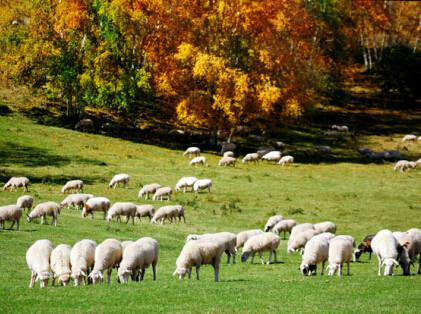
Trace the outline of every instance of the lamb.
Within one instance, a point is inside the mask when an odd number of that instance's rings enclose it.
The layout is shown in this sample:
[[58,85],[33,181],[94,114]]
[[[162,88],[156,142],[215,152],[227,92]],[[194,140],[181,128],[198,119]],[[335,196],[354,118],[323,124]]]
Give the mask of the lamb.
[[132,219],[132,223],[134,226],[134,219],[136,215],[137,211],[137,207],[136,204],[129,202],[115,202],[110,208],[107,213],[107,217],[106,218],[109,223],[111,223],[113,217],[117,215],[117,220],[120,220],[120,216],[126,216],[126,225],[131,217]]
[[259,229],[251,229],[253,230],[249,230],[243,231],[237,234],[236,240],[236,244],[235,249],[237,250],[241,247],[243,247],[244,243],[250,238],[256,235],[262,234],[265,232]]
[[224,151],[223,157],[234,157],[234,153],[231,151],[226,151],[225,153]]
[[70,257],[72,248],[68,245],[62,244],[55,247],[51,253],[50,259],[52,274],[52,284],[54,287],[56,278],[61,282],[64,287],[69,283],[71,276],[71,264]]
[[200,157],[196,157],[191,160],[189,164],[191,165],[189,166],[196,165],[203,165],[203,166],[207,165],[207,162],[205,157],[203,156],[198,156]]
[[231,166],[235,167],[236,159],[233,157],[225,156],[221,158],[218,164],[218,166]]
[[70,194],[60,203],[63,207],[66,206],[72,206],[81,210],[88,200],[94,197],[94,195],[90,194]]
[[123,174],[118,174],[113,177],[109,184],[109,188],[113,188],[115,189],[118,185],[122,184],[127,188],[128,188],[128,184],[130,180],[130,176],[127,174],[121,173]]
[[103,216],[105,221],[107,212],[109,209],[111,205],[110,200],[104,197],[94,197],[89,199],[88,199],[85,204],[82,211],[82,217],[86,217],[88,214],[92,214],[91,215],[92,220],[94,217],[94,211],[101,211],[105,214]]
[[61,190],[61,193],[66,193],[72,190],[75,190],[79,192],[83,192],[83,187],[84,185],[82,180],[71,180],[66,183]]
[[257,163],[260,159],[260,155],[257,153],[251,153],[247,154],[242,160],[242,163],[246,163],[251,162]]
[[187,148],[185,152],[184,151],[183,156],[187,156],[186,155],[190,158],[193,156],[191,155],[199,156],[201,151],[200,150],[198,147],[191,147]]
[[24,177],[11,177],[8,182],[3,186],[3,190],[10,189],[10,191],[13,191],[13,189],[18,189],[18,187],[23,187],[24,191],[24,192],[28,192],[29,180],[28,178]]
[[338,276],[341,277],[342,275],[343,264],[346,263],[347,265],[347,275],[350,276],[350,262],[353,254],[353,250],[352,241],[348,238],[339,236],[332,239],[329,244],[328,262],[329,262],[328,268],[329,270],[328,275],[333,276],[338,270]]
[[219,268],[221,259],[224,249],[221,245],[208,241],[188,241],[184,246],[181,252],[176,261],[176,269],[173,274],[173,276],[177,275],[180,280],[184,278],[187,273],[190,280],[191,277],[192,267],[196,267],[196,275],[198,281],[199,279],[199,270],[202,265],[212,265],[214,269],[214,279],[216,283],[219,278]]
[[107,239],[100,244],[96,247],[94,268],[93,269],[89,276],[92,280],[94,284],[101,282],[103,282],[103,273],[106,269],[107,273],[107,283],[110,284],[112,269],[117,267],[119,265],[122,258],[122,254],[123,252],[121,244],[118,240],[112,239]]
[[344,132],[348,132],[349,130],[348,126],[344,125],[332,125],[332,127],[331,128],[338,131]]
[[24,196],[20,196],[17,200],[16,205],[23,209],[28,209],[28,211],[31,210],[31,209],[33,205],[33,200],[32,196],[26,195],[22,195]]
[[369,253],[369,259],[371,260],[372,251],[371,244],[372,239],[374,238],[375,234],[368,234],[370,235],[365,236],[361,244],[359,244],[357,248],[354,252],[354,255],[353,260],[357,262],[362,254],[363,253]]
[[47,286],[50,275],[50,256],[53,249],[52,243],[48,240],[38,240],[27,250],[26,255],[26,261],[29,268],[31,272],[31,278],[29,288],[33,288],[36,281],[40,280],[40,287],[43,288]]
[[148,184],[143,186],[139,192],[138,196],[139,198],[143,198],[145,195],[145,199],[149,199],[149,195],[153,195],[161,186],[160,184],[156,183],[151,183],[153,184]]
[[194,184],[198,179],[195,177],[182,177],[177,183],[175,187],[175,191],[178,192],[182,189],[184,194],[187,190],[187,188],[191,188],[191,191],[193,191],[193,188]]
[[144,204],[146,205],[136,205],[136,217],[140,218],[139,219],[139,221],[141,221],[141,217],[149,217],[149,221],[151,221],[155,211],[155,207],[152,205]]
[[415,142],[417,140],[417,136],[412,134],[408,134],[410,135],[406,135],[402,138],[402,142],[410,142],[408,141]]
[[55,202],[49,201],[50,202],[46,202],[38,204],[27,216],[27,221],[30,222],[34,219],[41,217],[41,224],[44,224],[45,221],[48,225],[48,222],[46,219],[46,216],[52,216],[53,218],[51,224],[54,224],[54,226],[57,226],[57,220],[63,206]]
[[395,172],[398,168],[400,171],[400,172],[404,172],[406,170],[411,169],[415,169],[417,166],[417,162],[412,162],[405,160],[400,160],[395,164],[394,169]]
[[409,257],[411,261],[415,261],[415,260],[418,255],[419,259],[419,264],[418,275],[421,275],[421,229],[413,228],[407,231],[407,232],[411,237],[411,242],[407,249]]
[[331,236],[327,236],[327,235],[323,233],[315,236],[306,243],[303,256],[302,257],[302,262],[300,266],[300,271],[304,276],[311,275],[315,275],[317,271],[317,265],[322,262],[321,276],[324,272],[325,263],[328,258],[329,254],[329,241],[331,240]]
[[282,215],[276,215],[269,217],[269,218],[263,230],[266,232],[270,231],[276,224],[284,219]]
[[232,255],[233,264],[235,264],[236,247],[237,239],[236,235],[232,233],[228,232],[220,232],[218,233],[198,235],[191,235],[187,237],[186,242],[193,240],[208,241],[220,244],[224,249],[224,251],[227,255],[227,264],[229,264],[230,258]]
[[322,222],[320,223],[314,224],[314,229],[320,233],[328,232],[335,233],[336,233],[336,224],[332,222],[328,221],[324,222]]
[[185,222],[184,212],[184,208],[180,205],[167,205],[169,206],[165,206],[158,208],[151,220],[152,225],[153,224],[157,223],[157,221],[161,220],[161,224],[163,224],[166,219],[171,221],[172,223],[173,218],[177,218],[177,216],[181,222],[181,217],[183,217]]
[[207,189],[209,193],[211,192],[212,182],[212,180],[208,179],[200,179],[196,181],[193,186],[193,191],[194,189],[195,193],[199,193],[199,191]]
[[272,151],[264,155],[261,159],[263,160],[270,161],[279,162],[282,156],[282,153],[279,151]]
[[16,222],[16,230],[19,230],[19,223],[23,212],[23,208],[18,205],[14,205],[10,205],[2,206],[0,208],[0,223],[1,229],[4,229],[4,222],[7,221],[12,221],[12,224],[9,229],[12,229]]
[[96,242],[92,240],[85,239],[76,243],[71,250],[70,258],[72,269],[71,277],[74,279],[74,285],[77,286],[83,282],[86,286],[86,279],[87,275],[92,269],[94,264],[95,258]]
[[395,238],[390,230],[385,229],[378,232],[374,237],[371,242],[371,246],[373,251],[378,258],[378,275],[381,276],[381,269],[384,265],[384,276],[393,274],[393,265],[400,266],[397,260],[399,256],[398,248],[399,244],[396,238]]
[[153,197],[153,200],[158,200],[163,201],[164,199],[171,200],[172,190],[170,187],[162,187],[157,190],[156,191]]
[[319,234],[320,232],[316,230],[312,229],[308,229],[304,231],[299,233],[291,234],[289,239],[288,241],[287,252],[290,253],[294,252],[305,247],[306,243],[315,236]]
[[285,155],[287,156],[283,156],[279,161],[278,164],[282,166],[284,166],[288,164],[293,164],[294,162],[294,157],[289,155]]
[[250,255],[252,256],[251,263],[253,263],[255,254],[258,253],[260,257],[261,263],[264,264],[262,253],[265,251],[269,251],[269,256],[267,264],[271,263],[272,254],[274,254],[274,262],[276,263],[277,259],[276,250],[279,246],[280,240],[279,236],[269,232],[265,232],[265,233],[254,236],[247,240],[243,246],[241,259],[244,264],[247,260]]
[[286,232],[291,233],[292,227],[293,229],[296,225],[296,221],[291,219],[286,219],[288,220],[282,220],[275,225],[272,229],[272,233],[273,232],[278,235],[282,232],[284,233],[284,239],[286,239]]
[[290,238],[294,236],[294,235],[310,229],[314,230],[314,228],[313,224],[309,223],[302,223],[304,224],[299,224],[292,228],[290,235]]

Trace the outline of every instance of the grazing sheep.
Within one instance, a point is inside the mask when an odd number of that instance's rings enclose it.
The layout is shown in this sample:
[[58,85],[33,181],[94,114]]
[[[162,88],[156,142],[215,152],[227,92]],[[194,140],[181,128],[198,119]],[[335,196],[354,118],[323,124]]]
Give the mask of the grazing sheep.
[[54,224],[54,226],[57,226],[57,220],[58,216],[60,213],[63,206],[55,202],[49,201],[50,202],[46,202],[38,204],[27,216],[27,221],[30,222],[34,219],[37,218],[41,217],[41,224],[44,224],[45,221],[47,225],[48,223],[47,219],[46,221],[46,216],[52,216],[53,218],[51,224]]
[[106,269],[107,273],[107,283],[110,284],[112,269],[117,267],[121,261],[123,252],[121,244],[118,240],[112,239],[107,239],[97,246],[95,252],[95,260],[94,267],[92,271],[89,276],[94,284],[101,282],[103,282],[103,273]]
[[352,247],[355,248],[355,246],[356,246],[354,237],[353,237],[349,235],[339,235],[335,237],[335,238],[347,240],[351,243]]
[[336,224],[332,222],[328,221],[319,223],[313,225],[315,230],[321,233],[327,232],[336,233]]
[[94,197],[89,199],[88,199],[85,204],[82,211],[82,217],[86,217],[88,214],[92,214],[91,215],[92,220],[94,217],[94,211],[102,211],[104,215],[103,214],[104,220],[105,220],[107,212],[109,209],[111,205],[110,200],[104,197]]
[[4,222],[7,221],[12,221],[12,224],[9,229],[12,229],[16,222],[16,230],[19,230],[19,224],[21,216],[22,216],[23,210],[20,206],[16,205],[12,204],[14,205],[8,205],[0,207],[0,223],[1,229],[4,229]]
[[237,237],[235,249],[237,250],[241,247],[243,247],[244,243],[250,238],[256,235],[262,234],[265,232],[259,229],[252,229],[254,230],[249,230],[243,231],[237,234]]
[[242,163],[246,163],[251,162],[257,163],[260,159],[260,155],[257,153],[251,153],[247,154],[242,160]]
[[201,151],[200,150],[198,147],[191,147],[187,148],[185,152],[184,151],[183,156],[187,156],[186,155],[190,158],[193,156],[191,155],[199,156]]
[[76,190],[79,192],[83,192],[83,187],[84,185],[82,180],[71,180],[66,183],[61,190],[61,193],[66,193],[72,190]]
[[109,188],[114,188],[114,189],[121,184],[128,188],[128,184],[130,180],[130,176],[127,174],[121,173],[123,174],[118,174],[113,177],[109,184]]
[[376,234],[370,234],[366,236],[365,236],[362,242],[362,243],[359,244],[357,248],[354,252],[354,256],[353,260],[356,262],[357,261],[359,261],[360,256],[364,253],[369,253],[369,260],[371,260],[372,250],[371,246],[371,242],[375,235]]
[[381,269],[384,265],[384,276],[393,274],[393,265],[400,266],[397,260],[399,256],[398,248],[399,244],[397,240],[393,235],[391,231],[385,229],[378,232],[374,237],[371,242],[371,246],[373,251],[378,258],[378,275],[381,276]]
[[107,213],[107,217],[106,218],[109,223],[111,223],[113,217],[117,215],[117,221],[120,220],[120,216],[126,216],[126,225],[131,217],[132,219],[132,223],[134,226],[134,219],[136,215],[137,211],[137,207],[136,204],[129,202],[115,202],[110,208]]
[[308,230],[314,230],[314,225],[310,223],[302,223],[304,224],[299,224],[292,228],[290,235],[290,238],[294,236],[294,235],[302,232]]
[[276,224],[284,219],[285,218],[281,215],[276,215],[269,217],[269,218],[263,230],[266,232],[270,231]]
[[31,209],[33,205],[33,200],[32,196],[26,195],[22,195],[24,196],[20,196],[17,200],[16,205],[23,209],[26,209],[31,210]]
[[287,156],[284,156],[280,159],[278,164],[282,166],[284,166],[288,164],[293,164],[294,162],[294,157],[289,155],[285,155]]
[[338,131],[343,132],[349,132],[349,130],[348,126],[344,125],[332,125],[332,127],[331,128]]
[[411,237],[411,242],[407,249],[409,257],[413,263],[414,262],[415,262],[417,256],[418,256],[419,262],[418,275],[421,275],[421,229],[416,228],[412,228],[407,231],[407,232]]
[[293,229],[296,225],[296,221],[291,219],[286,219],[288,220],[282,220],[275,225],[272,229],[272,233],[273,232],[278,235],[282,232],[284,233],[284,239],[286,239],[286,232],[291,233],[292,227]]
[[[410,275],[410,269],[411,263],[414,258],[414,253],[417,249],[416,248],[420,246],[421,243],[416,243],[418,242],[416,238],[414,239],[412,234],[408,232],[398,232],[400,231],[391,233],[395,237],[399,244],[398,250],[399,254],[398,261],[403,270],[404,275]],[[415,243],[413,242],[415,239]]]
[[325,263],[328,258],[329,254],[329,242],[332,237],[322,233],[313,237],[306,243],[303,256],[302,257],[302,262],[300,266],[300,271],[304,276],[311,275],[315,275],[317,271],[317,265],[322,262],[321,276],[324,273]]
[[291,234],[289,239],[288,241],[287,252],[290,253],[294,252],[300,249],[303,249],[308,241],[320,233],[316,230],[312,229],[308,229],[299,233]]
[[162,187],[157,190],[156,191],[153,197],[153,200],[158,200],[163,201],[164,199],[171,200],[172,190],[170,187]]
[[231,166],[235,167],[236,159],[233,157],[231,157],[225,156],[221,158],[218,164],[218,166]]
[[214,279],[216,283],[219,278],[219,268],[221,259],[224,249],[220,244],[207,241],[188,241],[184,246],[181,252],[176,261],[176,269],[173,274],[173,276],[177,275],[180,280],[184,278],[187,273],[190,280],[191,277],[192,267],[196,267],[196,275],[198,281],[199,279],[199,270],[202,265],[212,265],[214,269]]
[[208,179],[200,179],[196,181],[193,186],[193,191],[194,189],[195,193],[199,193],[199,191],[207,189],[209,193],[211,192],[212,182],[212,180]]
[[58,277],[58,279],[64,287],[69,283],[71,276],[71,264],[70,257],[72,248],[68,245],[62,244],[55,247],[51,253],[50,259],[52,274],[52,285],[55,286],[55,281]]
[[135,243],[135,241],[128,240],[128,241],[121,242],[123,253],[124,256],[124,252],[125,250],[129,244]]
[[164,206],[157,209],[155,213],[150,222],[150,223],[155,224],[160,220],[162,225],[163,224],[165,220],[170,220],[170,222],[172,222],[174,217],[176,217],[178,210],[174,205],[167,205],[169,206]]
[[[159,253],[160,247],[158,242],[154,239],[150,237],[143,237],[136,241],[137,244],[141,245],[142,250],[145,254],[144,260],[140,267],[141,272],[140,275],[140,281],[143,281],[145,273],[146,268],[148,268],[152,264],[153,280],[156,281],[156,268],[159,258]],[[139,274],[137,273],[134,277],[136,281],[139,281]]]
[[175,191],[178,192],[182,189],[184,194],[187,190],[187,188],[191,188],[192,193],[194,184],[198,179],[195,177],[182,177],[177,183],[175,187]]
[[149,195],[153,195],[161,186],[160,184],[156,183],[151,183],[153,184],[148,184],[143,186],[139,192],[138,196],[139,198],[143,198],[145,195],[145,199],[149,199]]
[[149,205],[147,204],[145,205],[136,205],[136,217],[140,218],[139,219],[139,221],[141,221],[141,217],[149,217],[150,222],[155,212],[155,208],[153,205]]
[[92,240],[84,239],[76,243],[71,250],[70,257],[71,264],[72,270],[71,276],[74,280],[74,285],[77,286],[83,282],[86,286],[86,278],[89,273],[93,268],[94,263],[95,259],[96,242]]
[[400,171],[400,172],[404,172],[406,170],[411,169],[415,169],[417,166],[417,162],[412,162],[405,160],[400,160],[395,164],[394,169],[395,172],[398,168]]
[[265,233],[253,236],[246,241],[243,247],[241,259],[244,264],[247,260],[250,255],[252,256],[251,263],[253,263],[255,254],[258,253],[260,257],[261,263],[264,264],[263,253],[265,251],[269,251],[269,256],[267,264],[271,263],[272,254],[274,254],[274,261],[276,264],[277,260],[276,249],[278,248],[280,241],[279,236],[269,232],[265,232]]
[[329,270],[328,275],[333,276],[338,270],[338,276],[341,277],[342,275],[343,264],[346,263],[347,265],[347,275],[350,276],[350,262],[353,254],[353,250],[352,241],[348,238],[338,236],[332,239],[329,244],[329,248],[328,261],[329,263],[328,268]]
[[60,203],[63,207],[66,206],[72,206],[81,210],[88,200],[94,197],[94,195],[90,194],[70,194]]
[[229,264],[230,258],[232,255],[233,264],[235,264],[236,247],[237,239],[236,235],[232,233],[228,232],[220,232],[218,233],[198,235],[191,235],[187,237],[186,242],[193,240],[209,241],[215,243],[219,243],[224,249],[224,251],[227,255],[227,264]]
[[92,129],[94,126],[94,124],[92,120],[88,118],[86,119],[82,119],[75,125],[75,129],[77,130],[82,129],[84,132],[87,129]]
[[410,141],[415,142],[417,140],[417,136],[412,134],[408,134],[410,135],[406,135],[402,138],[402,142],[408,142]]
[[13,191],[13,189],[18,189],[18,187],[23,187],[24,191],[24,192],[28,192],[29,180],[28,178],[24,177],[11,177],[8,182],[7,181],[3,187],[3,190],[10,189],[10,191]]
[[279,162],[282,156],[282,153],[279,151],[272,151],[264,155],[261,159],[263,160],[270,161]]
[[36,281],[40,280],[40,287],[43,288],[47,286],[50,275],[50,256],[53,249],[52,243],[48,240],[38,240],[27,250],[26,255],[26,261],[29,268],[31,272],[31,278],[29,288],[33,288]]
[[234,153],[231,151],[226,151],[225,153],[224,151],[223,157],[234,157]]
[[207,164],[206,158],[203,156],[198,156],[200,157],[196,157],[191,160],[189,164],[191,165],[189,166],[196,165],[200,165],[200,164],[204,166]]

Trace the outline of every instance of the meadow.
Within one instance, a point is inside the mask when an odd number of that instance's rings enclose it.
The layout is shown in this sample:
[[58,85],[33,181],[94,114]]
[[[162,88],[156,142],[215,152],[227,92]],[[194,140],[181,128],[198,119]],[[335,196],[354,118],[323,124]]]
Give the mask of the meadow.
[[[421,205],[419,197],[421,174],[419,170],[403,173],[393,172],[393,163],[364,163],[352,159],[346,162],[311,162],[310,158],[289,167],[263,163],[246,165],[240,164],[234,168],[216,167],[220,156],[211,152],[204,152],[210,167],[188,167],[188,158],[182,157],[182,151],[39,124],[17,112],[0,116],[0,182],[6,182],[10,176],[26,176],[31,179],[30,193],[37,203],[49,200],[60,202],[64,197],[59,188],[68,180],[77,178],[85,181],[85,192],[108,197],[112,202],[123,201],[161,205],[165,203],[139,200],[137,196],[141,184],[156,182],[173,187],[181,176],[190,175],[214,180],[212,193],[196,193],[176,194],[171,204],[179,203],[185,206],[187,223],[151,225],[146,218],[134,225],[114,222],[109,225],[97,214],[94,220],[81,218],[81,212],[74,209],[64,209],[58,219],[58,226],[42,225],[38,222],[29,223],[22,219],[20,231],[0,230],[0,313],[107,313],[128,312],[157,313],[416,313],[421,305],[421,276],[415,275],[418,265],[411,269],[412,275],[404,278],[399,268],[392,277],[377,277],[377,257],[369,261],[367,255],[363,255],[360,263],[351,263],[351,276],[342,278],[323,276],[304,277],[299,273],[300,255],[286,253],[286,240],[282,240],[278,252],[278,263],[268,265],[241,263],[239,253],[235,265],[222,263],[219,283],[213,282],[213,269],[208,266],[202,267],[200,282],[193,279],[180,281],[172,276],[176,259],[188,234],[221,231],[237,232],[248,229],[262,228],[269,216],[278,213],[301,222],[334,221],[338,227],[337,234],[351,234],[359,242],[365,235],[385,228],[404,231],[412,227],[421,227]],[[111,285],[54,287],[28,289],[30,274],[25,261],[25,252],[36,239],[50,239],[54,245],[62,243],[73,245],[76,241],[87,238],[100,242],[107,238],[134,240],[144,236],[151,236],[158,240],[161,246],[157,280],[153,283],[151,269],[147,270],[145,280],[140,283],[118,284],[114,270]],[[389,132],[383,137],[380,132],[361,139],[370,147],[398,148],[402,134]],[[115,173],[127,173],[131,175],[130,188],[107,189],[108,182]],[[17,192],[0,192],[0,204],[13,204],[23,191]],[[421,155],[420,146],[409,144],[407,153],[413,156]],[[348,147],[340,147],[336,152],[340,153]]]

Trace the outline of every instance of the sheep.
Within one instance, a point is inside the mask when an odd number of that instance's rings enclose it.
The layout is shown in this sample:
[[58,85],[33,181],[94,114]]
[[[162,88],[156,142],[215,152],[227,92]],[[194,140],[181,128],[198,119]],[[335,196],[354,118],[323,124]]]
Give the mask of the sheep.
[[369,253],[369,260],[371,260],[372,250],[371,246],[371,242],[375,235],[376,234],[370,234],[366,236],[365,236],[362,242],[362,243],[359,244],[357,248],[354,252],[354,254],[353,258],[354,262],[359,261],[359,259],[363,252],[364,253]]
[[193,240],[208,241],[215,243],[219,243],[224,249],[224,251],[227,255],[227,264],[229,264],[230,258],[232,255],[233,264],[235,264],[236,247],[237,239],[236,235],[232,233],[228,232],[220,232],[218,233],[198,235],[190,235],[186,238],[186,242]]
[[139,198],[143,198],[145,195],[145,199],[149,199],[149,195],[153,195],[161,186],[160,184],[156,183],[151,183],[153,184],[148,184],[143,186],[140,190],[138,196]]
[[191,159],[192,155],[199,156],[201,152],[199,148],[197,147],[191,147],[187,148],[185,152],[184,151],[183,156],[188,156],[189,159],[190,157]]
[[251,153],[247,154],[242,160],[242,163],[246,163],[251,162],[257,163],[260,159],[260,155],[257,153]]
[[4,191],[9,188],[11,192],[14,189],[18,190],[18,187],[23,187],[24,191],[24,192],[28,192],[28,187],[30,183],[29,179],[25,177],[11,177],[8,182],[7,181],[3,187],[3,189]]
[[343,132],[348,132],[349,130],[348,126],[344,125],[332,125],[332,127],[331,128],[338,131]]
[[244,243],[250,238],[256,235],[258,235],[263,233],[265,232],[259,229],[251,229],[253,230],[249,230],[243,231],[237,234],[236,243],[235,249],[237,250],[241,247],[243,247]]
[[218,164],[218,166],[231,166],[235,167],[236,159],[233,157],[231,157],[225,156],[221,158]]
[[[141,246],[144,257],[142,262],[138,270],[141,269],[140,277],[140,281],[143,281],[145,273],[146,268],[152,265],[153,281],[156,281],[156,268],[159,258],[159,253],[160,247],[158,242],[154,239],[150,237],[143,237],[134,242]],[[137,281],[139,281],[139,274],[140,273],[136,272],[133,277]]]
[[16,230],[19,230],[19,223],[23,212],[23,208],[18,205],[8,205],[0,207],[0,223],[1,229],[4,229],[4,222],[7,221],[12,221],[12,224],[9,229],[12,229],[16,222]]
[[139,221],[141,221],[141,217],[149,217],[149,221],[151,221],[155,211],[155,207],[152,205],[144,204],[146,205],[136,205],[136,217],[140,218],[139,219]]
[[26,261],[29,268],[31,272],[31,278],[29,288],[33,288],[36,281],[40,280],[40,287],[43,288],[47,286],[50,275],[50,256],[53,249],[52,243],[48,240],[38,240],[27,250],[26,255]]
[[194,189],[195,193],[199,193],[199,191],[207,189],[209,193],[211,192],[212,182],[212,180],[208,179],[200,179],[196,181],[193,186],[193,191]]
[[150,222],[153,224],[157,223],[157,221],[161,220],[161,224],[163,224],[166,219],[171,221],[172,222],[173,218],[179,218],[179,221],[181,221],[181,217],[183,217],[185,223],[184,208],[180,205],[167,205],[169,206],[165,206],[158,208],[158,209],[155,213]]
[[163,201],[164,199],[171,200],[172,190],[170,187],[162,187],[157,190],[156,191],[153,197],[153,200],[158,200]]
[[332,222],[328,221],[324,222],[322,222],[320,223],[314,224],[314,229],[320,233],[328,232],[335,233],[336,233],[336,224]]
[[264,155],[261,159],[263,160],[270,161],[279,162],[282,156],[282,153],[279,151],[272,151]]
[[106,215],[111,205],[110,200],[104,197],[94,197],[89,199],[88,199],[85,204],[82,211],[82,217],[86,217],[88,214],[92,214],[91,215],[92,220],[94,217],[94,211],[102,211],[103,213],[104,220],[106,219]]
[[325,263],[328,258],[329,254],[329,242],[332,238],[332,234],[328,236],[323,233],[313,237],[306,243],[302,260],[300,267],[300,271],[304,276],[311,275],[315,275],[317,271],[317,265],[322,262],[321,276],[324,273]]
[[175,191],[178,192],[182,189],[184,194],[187,190],[187,188],[191,188],[192,193],[194,184],[198,179],[195,177],[182,177],[177,183],[175,187]]
[[72,190],[76,190],[79,192],[83,192],[83,187],[84,185],[82,180],[71,180],[66,183],[61,190],[61,193],[66,193]]
[[338,276],[341,277],[342,273],[343,264],[346,263],[347,265],[347,275],[350,276],[350,262],[353,254],[353,250],[352,241],[348,238],[337,236],[330,241],[329,245],[328,262],[329,262],[328,269],[329,269],[328,274],[330,276],[334,275],[338,270]]
[[413,253],[420,249],[421,244],[416,237],[413,237],[414,233],[411,234],[407,232],[392,232],[393,236],[395,237],[399,244],[398,250],[399,254],[398,261],[403,270],[404,275],[410,275],[410,268],[412,260],[418,255]]
[[51,224],[54,224],[54,226],[57,226],[57,220],[63,206],[55,202],[49,201],[50,202],[46,202],[38,204],[27,216],[27,221],[30,222],[34,219],[37,218],[41,217],[41,224],[44,224],[45,221],[48,225],[48,222],[46,219],[46,216],[52,216],[53,218]]
[[86,279],[87,275],[93,268],[95,257],[96,246],[97,246],[96,242],[92,240],[86,239],[79,241],[72,247],[70,255],[71,266],[72,268],[71,276],[74,280],[74,285],[77,286],[83,282],[86,286]]
[[176,261],[176,269],[173,274],[173,277],[177,275],[180,280],[184,278],[187,273],[190,280],[193,265],[196,269],[196,277],[199,281],[199,270],[202,265],[212,265],[214,269],[214,279],[216,283],[219,278],[219,268],[221,259],[224,249],[220,244],[207,241],[190,241],[185,244]]
[[107,273],[107,284],[110,284],[112,269],[117,267],[121,261],[123,252],[121,244],[118,240],[112,239],[107,239],[97,246],[95,252],[95,260],[94,267],[89,276],[94,284],[101,282],[103,282],[103,273],[106,269]]
[[276,264],[277,260],[276,249],[278,248],[280,241],[279,236],[269,232],[264,232],[266,233],[256,235],[248,239],[243,246],[241,259],[244,264],[247,260],[250,255],[252,256],[251,263],[253,263],[255,254],[258,253],[260,257],[261,263],[264,264],[264,260],[262,254],[265,251],[269,251],[269,256],[267,264],[271,263],[272,254],[274,254],[274,261]]
[[351,243],[352,247],[355,248],[355,246],[356,246],[354,237],[353,237],[349,235],[339,235],[335,237],[335,238],[347,240]]
[[283,156],[279,161],[278,164],[282,166],[284,166],[288,164],[293,164],[294,162],[294,157],[289,155],[285,155],[287,156]]
[[183,218],[184,223],[186,223],[186,221],[184,213],[184,207],[180,205],[172,205],[175,207],[176,211],[175,218],[179,218],[179,222],[181,222],[181,218]]
[[308,241],[320,233],[316,230],[312,229],[308,229],[304,231],[299,233],[291,234],[289,239],[288,242],[287,248],[287,252],[290,253],[297,251],[299,249],[303,249]]
[[302,223],[304,224],[299,224],[292,228],[290,235],[290,238],[294,236],[294,235],[310,229],[313,229],[314,231],[314,227],[313,224],[309,223]]
[[75,128],[77,130],[82,129],[84,132],[86,129],[87,128],[93,128],[94,126],[94,124],[92,120],[88,118],[86,119],[82,119],[76,123]]
[[273,232],[278,235],[282,232],[284,233],[284,239],[286,239],[286,232],[291,233],[292,228],[296,226],[296,221],[291,219],[286,219],[288,220],[282,220],[275,225],[272,229],[272,233]]
[[203,166],[207,165],[207,162],[205,157],[203,156],[198,156],[200,157],[196,157],[191,160],[189,164],[191,165],[189,166],[196,165],[194,166],[199,165],[203,165]]
[[31,209],[33,205],[33,200],[32,196],[26,195],[22,195],[24,196],[20,196],[17,200],[16,205],[23,209],[28,209],[28,211],[31,210]]
[[316,145],[316,150],[321,153],[331,153],[331,147],[329,146],[318,145],[317,147]]
[[411,261],[415,261],[415,260],[418,255],[419,259],[419,262],[418,275],[421,275],[421,229],[413,228],[407,231],[407,232],[411,237],[411,242],[407,249],[409,257]]
[[234,157],[234,153],[231,151],[226,151],[225,153],[224,151],[223,157]]
[[75,207],[81,210],[88,200],[94,197],[94,195],[90,194],[70,194],[60,203],[63,207],[66,206],[71,206]]
[[115,202],[110,208],[107,213],[107,217],[106,218],[109,223],[111,223],[113,217],[117,215],[117,220],[120,220],[120,216],[126,216],[126,225],[131,217],[132,219],[132,223],[134,226],[134,219],[136,215],[137,211],[137,209],[136,204],[129,202]]
[[408,134],[410,135],[405,135],[402,139],[401,141],[404,142],[410,142],[408,141],[415,142],[417,140],[417,136],[412,134]]
[[378,275],[381,276],[381,269],[384,265],[384,275],[393,275],[393,265],[399,266],[398,259],[399,254],[398,250],[399,244],[396,238],[395,238],[390,230],[385,229],[378,232],[374,237],[371,242],[371,246],[373,251],[378,258]]
[[108,186],[109,188],[113,188],[115,189],[118,185],[122,184],[127,188],[128,188],[128,184],[130,180],[130,176],[127,174],[121,173],[123,174],[118,174],[113,177]]
[[276,224],[284,219],[285,218],[281,215],[276,215],[269,217],[269,218],[263,230],[266,232],[270,231]]
[[72,248],[68,245],[62,244],[55,247],[51,253],[50,259],[52,274],[52,284],[54,287],[56,278],[61,282],[64,287],[69,283],[71,276],[71,264],[70,257]]
[[416,162],[410,162],[407,160],[400,160],[395,164],[394,169],[395,172],[398,168],[399,169],[401,173],[402,172],[411,168],[416,168],[417,164]]

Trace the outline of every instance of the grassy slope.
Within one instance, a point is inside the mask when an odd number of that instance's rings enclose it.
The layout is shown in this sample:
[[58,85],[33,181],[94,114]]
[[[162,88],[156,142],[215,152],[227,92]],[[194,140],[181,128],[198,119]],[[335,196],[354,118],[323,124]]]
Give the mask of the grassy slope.
[[[246,312],[331,313],[413,313],[421,304],[421,276],[378,278],[376,261],[367,262],[365,255],[362,263],[351,265],[352,276],[341,279],[324,277],[303,278],[298,271],[300,256],[286,254],[286,241],[282,241],[278,253],[281,263],[267,266],[245,264],[223,265],[220,274],[221,282],[216,284],[212,280],[212,271],[208,266],[201,269],[202,281],[179,281],[172,277],[176,259],[186,234],[227,230],[235,232],[246,229],[262,227],[268,216],[276,212],[303,222],[316,222],[328,219],[337,222],[339,234],[352,234],[358,241],[366,234],[385,228],[404,230],[414,226],[421,227],[419,197],[420,172],[396,173],[391,171],[392,165],[344,163],[334,164],[304,164],[283,168],[273,165],[241,165],[234,169],[216,167],[218,156],[205,154],[211,165],[207,168],[190,168],[180,152],[105,137],[38,125],[18,114],[0,117],[0,181],[5,182],[11,175],[26,175],[33,181],[30,194],[36,198],[36,203],[49,200],[61,201],[60,187],[67,179],[78,178],[85,180],[86,192],[109,197],[113,201],[135,201],[140,184],[155,182],[172,186],[183,174],[211,178],[214,182],[213,193],[177,195],[175,201],[186,205],[187,224],[156,226],[143,222],[134,226],[114,223],[110,227],[98,216],[94,220],[82,219],[76,210],[65,209],[61,214],[58,227],[22,221],[21,231],[0,231],[0,311],[41,313],[120,312],[127,308],[131,311],[197,313],[211,312],[242,313]],[[111,286],[61,287],[31,290],[27,288],[30,275],[25,262],[25,250],[37,239],[48,238],[56,245],[60,243],[72,244],[83,238],[90,238],[99,242],[110,237],[122,240],[135,239],[147,235],[156,238],[161,246],[161,251],[157,282],[153,284],[149,269],[144,283],[121,286],[116,283],[114,274]],[[125,171],[133,176],[129,189],[106,190],[106,184],[113,174]],[[0,192],[0,204],[14,203],[19,193]],[[412,153],[420,153],[419,147],[411,146]],[[365,139],[367,142],[383,140],[377,137]],[[397,142],[399,134],[387,136]]]

